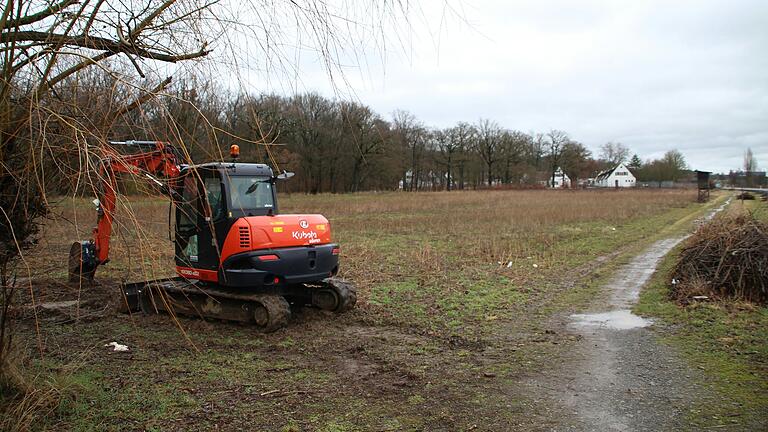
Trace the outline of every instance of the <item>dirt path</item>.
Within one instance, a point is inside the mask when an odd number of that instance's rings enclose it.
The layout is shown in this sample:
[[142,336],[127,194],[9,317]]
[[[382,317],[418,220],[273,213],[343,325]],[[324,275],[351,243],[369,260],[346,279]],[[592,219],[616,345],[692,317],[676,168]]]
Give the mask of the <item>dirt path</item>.
[[593,305],[590,313],[571,315],[564,324],[565,331],[582,339],[582,343],[570,354],[566,363],[542,376],[538,376],[527,383],[537,396],[549,402],[550,406],[543,415],[556,419],[555,430],[621,431],[680,430],[689,426],[687,415],[712,395],[698,384],[701,380],[700,372],[689,368],[670,348],[659,344],[649,327],[653,322],[632,314],[631,307],[637,301],[640,290],[648,281],[662,257],[686,237],[679,237],[658,241],[617,271],[616,275],[603,288],[609,300]]
[[640,289],[649,279],[661,258],[683,239],[675,238],[657,242],[618,271],[615,277],[605,287],[611,291],[611,297],[604,309],[592,314],[574,315],[568,329],[584,338],[583,349],[575,358],[571,381],[561,381],[559,402],[578,415],[578,429],[627,431],[640,430],[673,430],[684,426],[686,410],[702,391],[690,380],[693,373],[665,347],[658,344],[654,336],[647,328],[652,323],[631,313],[631,305],[637,300]]

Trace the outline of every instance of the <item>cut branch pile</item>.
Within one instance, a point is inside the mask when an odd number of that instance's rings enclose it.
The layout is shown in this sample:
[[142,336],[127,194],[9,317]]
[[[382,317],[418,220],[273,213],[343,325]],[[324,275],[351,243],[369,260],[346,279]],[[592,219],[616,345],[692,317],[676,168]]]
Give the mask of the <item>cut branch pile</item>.
[[679,302],[686,303],[695,296],[705,296],[713,298],[732,298],[764,304],[768,302],[768,225],[747,214],[734,216],[726,216],[720,217],[701,227],[685,244],[672,274],[672,285],[671,296]]

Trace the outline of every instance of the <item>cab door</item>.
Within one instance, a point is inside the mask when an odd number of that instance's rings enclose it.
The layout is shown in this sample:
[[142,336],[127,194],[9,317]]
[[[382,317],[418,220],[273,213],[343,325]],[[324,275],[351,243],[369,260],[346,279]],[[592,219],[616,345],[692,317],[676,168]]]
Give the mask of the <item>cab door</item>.
[[201,201],[201,185],[193,172],[186,172],[180,182],[180,197],[175,203],[175,222],[174,226],[175,260],[178,266],[198,268],[200,259],[200,227],[202,205]]
[[198,268],[210,270],[218,270],[220,262],[221,250],[225,239],[232,224],[227,217],[225,197],[220,175],[216,170],[206,170],[200,172],[201,190],[201,203],[202,207],[199,217],[199,230],[198,237],[199,245]]
[[225,186],[222,182],[220,172],[214,169],[195,169],[183,174],[178,191],[180,196],[175,203],[175,261],[178,266],[211,271],[219,271],[221,252],[225,240],[235,220],[231,218],[227,205]]

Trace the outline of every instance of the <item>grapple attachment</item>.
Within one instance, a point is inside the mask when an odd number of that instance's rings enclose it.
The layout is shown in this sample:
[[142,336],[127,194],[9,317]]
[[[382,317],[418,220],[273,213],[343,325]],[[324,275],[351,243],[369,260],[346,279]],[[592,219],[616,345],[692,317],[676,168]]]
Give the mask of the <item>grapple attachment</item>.
[[96,257],[94,244],[90,241],[78,241],[73,243],[70,249],[68,261],[69,282],[79,282],[84,280],[90,282],[93,280],[94,274],[98,264]]

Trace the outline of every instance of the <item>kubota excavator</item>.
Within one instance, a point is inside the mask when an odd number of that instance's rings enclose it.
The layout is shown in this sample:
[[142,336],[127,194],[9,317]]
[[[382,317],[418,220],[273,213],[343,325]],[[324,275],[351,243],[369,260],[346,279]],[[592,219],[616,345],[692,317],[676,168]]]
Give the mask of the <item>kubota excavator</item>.
[[[172,226],[177,277],[123,284],[124,302],[128,309],[152,313],[160,311],[252,323],[266,331],[273,331],[286,325],[290,317],[290,304],[309,305],[335,312],[345,312],[355,306],[356,292],[352,285],[334,277],[338,271],[339,246],[331,241],[331,228],[327,219],[320,215],[278,213],[276,182],[293,176],[287,172],[277,175],[266,164],[238,163],[239,147],[233,145],[231,149],[232,162],[215,162],[196,165],[180,164],[182,159],[174,146],[167,143],[148,141],[111,142],[108,156],[100,160],[99,177],[102,184],[95,203],[97,207],[97,223],[91,240],[75,242],[70,249],[69,274],[72,281],[92,280],[97,267],[108,263],[111,231],[116,209],[117,172],[144,176],[170,197],[169,222]],[[126,155],[113,149],[125,146],[140,150]]]

